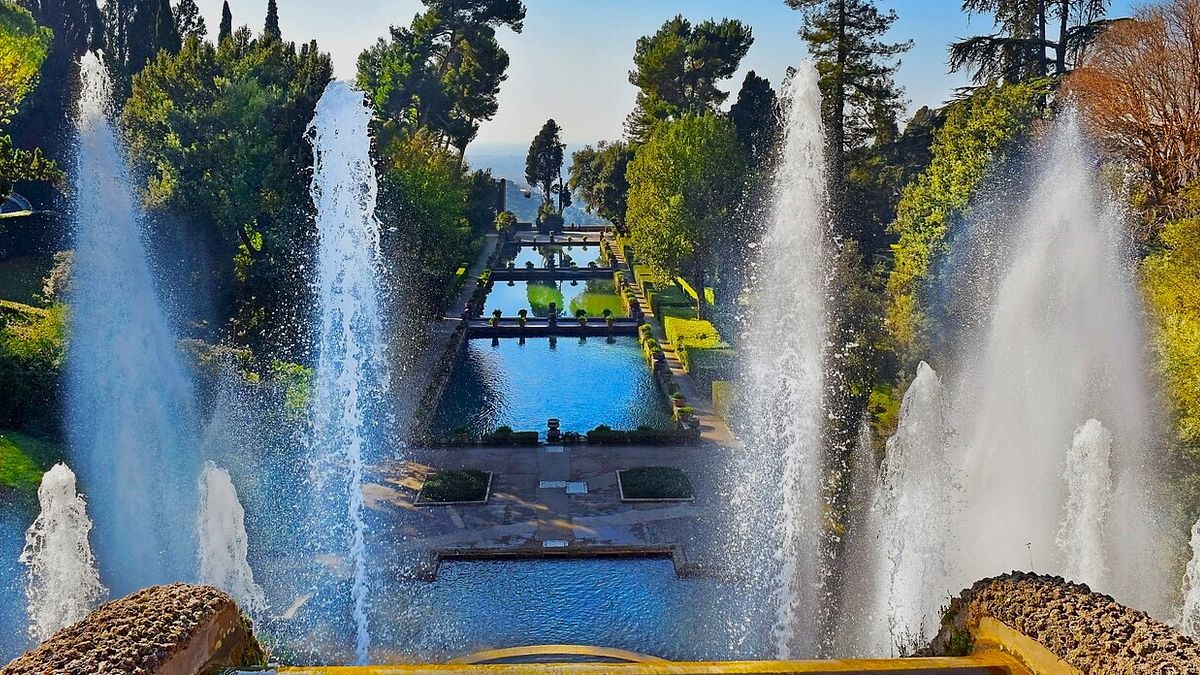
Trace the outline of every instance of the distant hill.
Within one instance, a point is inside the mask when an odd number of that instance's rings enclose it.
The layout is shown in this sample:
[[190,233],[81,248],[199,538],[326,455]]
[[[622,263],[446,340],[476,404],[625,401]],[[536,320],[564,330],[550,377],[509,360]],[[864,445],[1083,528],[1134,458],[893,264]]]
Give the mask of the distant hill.
[[[467,163],[473,169],[490,169],[494,177],[508,179],[507,203],[509,210],[513,212],[519,222],[532,222],[535,218],[541,200],[536,191],[531,191],[531,196],[527,198],[522,194],[522,189],[529,190],[524,176],[527,147],[516,145],[494,144],[488,145],[470,146],[467,153]],[[608,224],[607,220],[586,211],[577,197],[574,204],[567,208],[564,217],[567,224],[581,224],[585,225]],[[572,154],[584,145],[567,145],[564,175]]]

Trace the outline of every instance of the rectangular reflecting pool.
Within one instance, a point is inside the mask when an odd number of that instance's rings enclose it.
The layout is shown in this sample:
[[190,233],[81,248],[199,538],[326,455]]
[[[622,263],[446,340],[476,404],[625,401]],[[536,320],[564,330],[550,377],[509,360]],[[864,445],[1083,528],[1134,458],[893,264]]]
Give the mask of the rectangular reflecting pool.
[[515,248],[510,254],[501,259],[499,266],[504,267],[511,261],[517,267],[524,267],[531,261],[535,267],[546,267],[551,260],[557,267],[569,267],[572,261],[579,267],[586,267],[591,261],[603,266],[599,245],[562,244],[560,245],[524,246]]
[[[375,581],[369,618],[372,629],[371,661],[375,663],[436,663],[486,650],[549,644],[586,645],[632,651],[673,660],[759,658],[769,656],[770,630],[749,631],[746,611],[758,612],[752,593],[732,582],[708,578],[679,578],[670,560],[665,558],[638,559],[562,559],[443,562],[434,581],[403,580]],[[281,657],[304,659],[303,652],[335,634],[314,626],[292,632],[317,617],[305,614],[316,605],[310,602],[293,620],[276,625]],[[345,635],[321,646],[321,654],[332,663],[350,655]],[[304,646],[294,652],[286,644],[301,634]]]
[[584,432],[604,423],[615,429],[634,429],[642,425],[658,428],[666,427],[671,421],[635,337],[614,338],[612,342],[596,337],[582,341],[577,338],[531,338],[523,342],[511,337],[494,343],[488,340],[469,340],[456,364],[435,419],[434,429],[445,434],[461,428],[479,435],[505,425],[514,429],[545,431],[547,418],[558,417],[563,430]]
[[554,303],[559,316],[574,317],[581,308],[591,317],[601,317],[606,308],[616,316],[626,316],[625,312],[612,280],[606,279],[591,279],[593,280],[543,282],[539,281],[496,281],[486,299],[483,318],[490,318],[494,310],[498,309],[507,317],[516,316],[521,309],[527,309],[531,317],[548,317],[550,303]]

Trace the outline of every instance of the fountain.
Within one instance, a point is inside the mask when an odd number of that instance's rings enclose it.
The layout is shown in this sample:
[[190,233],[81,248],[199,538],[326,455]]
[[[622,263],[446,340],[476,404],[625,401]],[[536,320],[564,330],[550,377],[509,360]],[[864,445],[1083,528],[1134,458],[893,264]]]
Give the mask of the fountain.
[[1183,604],[1179,624],[1182,632],[1194,638],[1200,637],[1200,519],[1191,528],[1190,545],[1192,556],[1187,565],[1183,583]]
[[747,355],[744,378],[749,420],[754,420],[742,466],[734,470],[738,478],[733,499],[739,532],[732,546],[745,548],[731,556],[754,575],[760,592],[752,600],[757,603],[767,596],[775,612],[772,631],[777,658],[812,656],[818,646],[817,606],[822,600],[826,574],[820,560],[823,508],[822,400],[826,335],[826,223],[824,146],[817,72],[811,64],[802,68],[784,85],[784,139],[775,182],[775,202],[752,280],[759,298],[746,335]]
[[[893,622],[890,646],[873,641],[877,653],[893,646],[906,629],[929,637],[931,616],[947,596],[977,579],[1021,568],[1068,576],[1157,616],[1172,616],[1178,592],[1162,582],[1170,577],[1164,534],[1150,490],[1152,397],[1145,364],[1139,302],[1124,239],[1122,213],[1098,186],[1095,163],[1074,111],[1062,113],[1034,157],[1034,180],[1015,219],[985,212],[999,205],[1009,215],[1018,197],[986,201],[970,225],[989,232],[967,232],[956,241],[956,261],[977,261],[995,271],[993,283],[956,283],[957,273],[947,281],[948,302],[972,309],[955,328],[945,398],[954,405],[943,409],[953,434],[941,464],[942,430],[921,443],[923,458],[914,461],[928,473],[896,482],[889,465],[883,478],[886,499],[930,510],[917,515],[921,525],[900,525],[892,545],[879,549],[876,570],[893,570],[890,578],[875,581],[876,592],[901,605],[876,602]],[[888,448],[908,450],[907,426],[916,413],[906,395],[902,426]],[[912,387],[923,386],[920,371]]]
[[1091,419],[1076,429],[1067,457],[1063,477],[1067,490],[1063,521],[1057,536],[1057,542],[1064,556],[1064,573],[1068,578],[1103,588],[1106,574],[1105,555],[1108,545],[1106,538],[1112,486],[1111,456],[1113,437],[1098,420]]
[[265,608],[265,594],[254,579],[252,571],[247,561],[248,541],[245,525],[245,514],[229,474],[211,462],[205,462],[199,480],[200,505],[198,523],[199,558],[198,563],[200,582],[218,587],[230,594],[247,614],[258,617]]
[[79,142],[74,190],[75,259],[69,349],[66,366],[68,439],[96,522],[96,549],[106,581],[116,595],[154,584],[190,577],[194,560],[195,477],[200,466],[192,441],[193,394],[164,315],[147,256],[140,215],[121,143],[111,121],[111,87],[105,66],[97,55],[89,52],[81,60],[82,89],[77,120]]
[[38,492],[40,513],[27,532],[26,543],[20,559],[27,567],[27,596],[30,636],[37,642],[42,642],[59,629],[81,620],[105,595],[88,539],[92,524],[87,515],[85,501],[76,492],[76,476],[65,464],[59,463],[44,474]]
[[959,506],[950,450],[951,429],[947,420],[948,406],[942,381],[933,369],[921,361],[916,376],[903,397],[897,432],[889,439],[868,524],[869,531],[878,537],[877,544],[883,567],[878,576],[877,604],[872,615],[875,624],[865,621],[875,635],[874,653],[893,653],[926,644],[939,629],[940,610],[952,589],[947,566],[951,557],[949,525]]
[[319,537],[317,548],[348,563],[351,576],[351,595],[356,657],[360,665],[368,659],[367,580],[362,485],[365,467],[376,439],[382,394],[387,386],[379,287],[379,224],[375,217],[377,185],[370,152],[371,140],[367,129],[372,115],[361,92],[345,82],[331,81],[318,103],[310,130],[314,151],[314,167],[311,192],[317,210],[318,250],[317,292],[319,307],[318,361],[314,383],[312,461],[317,523],[312,531]]

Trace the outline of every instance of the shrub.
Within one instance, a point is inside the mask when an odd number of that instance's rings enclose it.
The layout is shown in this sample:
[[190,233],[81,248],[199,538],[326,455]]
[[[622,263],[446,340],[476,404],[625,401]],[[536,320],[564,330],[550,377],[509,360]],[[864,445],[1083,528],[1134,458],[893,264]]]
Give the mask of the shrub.
[[710,349],[698,347],[689,347],[686,352],[686,365],[694,380],[700,385],[706,388],[711,387],[712,383],[719,380],[731,380],[735,378],[737,373],[737,354],[736,350],[725,348]]
[[468,469],[441,471],[426,479],[422,488],[421,495],[423,499],[434,502],[454,502],[481,501],[486,499],[489,479],[489,474],[483,471]]
[[[651,310],[657,317],[665,313],[678,314],[690,318],[695,318],[695,302],[683,293],[674,285],[665,285],[654,291],[647,293],[647,300]],[[668,313],[668,307],[672,310]]]
[[675,347],[677,355],[686,370],[691,371],[692,351],[721,349],[728,350],[729,346],[724,342],[711,322],[705,320],[687,319],[676,317],[664,317],[663,324],[667,339]]
[[46,309],[0,300],[0,393],[0,426],[51,434],[57,430],[61,371],[66,349],[66,309],[60,305]]
[[513,429],[509,426],[505,425],[504,426],[498,427],[495,432],[496,435],[509,435],[513,433]]
[[689,479],[681,470],[673,467],[640,467],[621,471],[620,474],[623,496],[630,499],[690,499],[694,497],[694,491]]
[[515,432],[510,429],[506,432],[501,431],[509,427],[503,427],[492,434],[486,434],[481,438],[481,442],[485,445],[502,446],[512,445],[513,446],[530,446],[537,445],[540,440],[539,432],[533,431],[527,431]]
[[720,380],[716,380],[711,383],[711,392],[714,412],[720,417],[728,421],[732,410],[736,400],[737,393],[737,387],[733,382]]

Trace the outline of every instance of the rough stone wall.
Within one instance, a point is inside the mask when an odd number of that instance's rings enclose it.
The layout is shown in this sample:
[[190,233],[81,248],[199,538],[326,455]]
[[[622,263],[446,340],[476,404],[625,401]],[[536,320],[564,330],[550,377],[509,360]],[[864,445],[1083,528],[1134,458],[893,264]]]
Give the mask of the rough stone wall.
[[194,675],[219,671],[224,668],[265,665],[265,655],[233,600],[214,587],[182,584],[173,584],[148,588],[121,599],[103,604],[77,624],[61,629],[42,644],[0,669],[0,675],[90,675],[100,673],[120,673],[166,675]]
[[952,601],[939,634],[923,653],[927,655],[948,655],[962,644],[962,635],[976,626],[982,617],[991,617],[1039,643],[1068,664],[1085,673],[1101,675],[1163,674],[1200,675],[1200,644],[1169,626],[1151,618],[1143,612],[1125,607],[1106,595],[1091,592],[1087,586],[1066,581],[1062,578],[1017,572],[979,581]]

